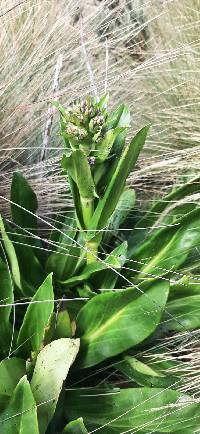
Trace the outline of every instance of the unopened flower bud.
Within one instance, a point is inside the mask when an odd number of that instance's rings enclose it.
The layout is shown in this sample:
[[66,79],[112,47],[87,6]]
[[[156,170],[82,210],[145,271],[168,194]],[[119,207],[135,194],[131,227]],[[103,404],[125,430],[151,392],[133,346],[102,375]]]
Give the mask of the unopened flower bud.
[[87,137],[87,131],[83,129],[79,128],[78,131],[79,140],[80,138],[81,140]]
[[94,157],[89,157],[88,160],[89,165],[92,166],[95,164],[96,160],[96,158]]

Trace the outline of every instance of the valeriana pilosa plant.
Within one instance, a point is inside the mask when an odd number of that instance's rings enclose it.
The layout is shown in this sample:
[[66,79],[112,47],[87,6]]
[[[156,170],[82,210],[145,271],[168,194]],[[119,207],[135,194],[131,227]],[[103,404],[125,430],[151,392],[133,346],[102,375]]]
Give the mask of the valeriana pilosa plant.
[[[200,320],[199,253],[197,247],[200,241],[199,178],[194,179],[177,188],[154,204],[145,214],[135,208],[136,192],[126,187],[126,179],[134,167],[147,135],[148,125],[139,131],[132,140],[127,139],[130,117],[128,107],[123,104],[111,114],[107,109],[108,99],[106,94],[100,101],[90,97],[83,101],[78,101],[66,109],[58,103],[54,103],[60,113],[60,133],[64,142],[64,153],[61,160],[63,174],[67,176],[71,189],[74,207],[58,215],[54,224],[45,222],[51,234],[43,240],[38,229],[38,221],[44,223],[44,219],[37,215],[37,199],[32,189],[20,173],[14,173],[11,189],[11,205],[12,221],[0,219],[1,241],[0,274],[1,305],[0,310],[1,329],[0,338],[0,433],[26,433],[41,434],[69,433],[82,434],[97,431],[103,434],[121,434],[126,432],[157,433],[192,433],[200,428],[200,404],[193,381],[199,381],[196,342]],[[187,343],[191,333],[193,345],[189,348]],[[189,364],[194,358],[195,353],[194,368],[189,369]],[[182,342],[186,333],[187,339],[184,350]]]
[[[96,261],[103,234],[103,229],[107,227],[110,219],[118,204],[121,195],[124,189],[127,177],[137,161],[138,156],[144,144],[149,126],[142,129],[133,140],[126,144],[125,141],[130,122],[130,114],[127,105],[122,105],[113,114],[109,114],[107,110],[108,95],[105,95],[98,103],[95,98],[88,98],[84,101],[77,103],[65,110],[57,103],[55,103],[60,112],[61,124],[61,134],[64,140],[66,154],[63,155],[62,164],[63,169],[67,172],[75,205],[77,228],[81,231],[85,231],[84,244],[87,250],[87,262],[92,262]],[[130,202],[134,193],[130,191]]]

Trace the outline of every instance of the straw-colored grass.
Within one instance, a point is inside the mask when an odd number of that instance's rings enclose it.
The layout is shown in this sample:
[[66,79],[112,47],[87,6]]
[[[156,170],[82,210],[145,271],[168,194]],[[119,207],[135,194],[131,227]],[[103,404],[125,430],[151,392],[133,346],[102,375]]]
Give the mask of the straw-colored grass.
[[[199,164],[199,20],[199,0],[109,0],[88,0],[84,2],[72,0],[29,0],[25,1],[3,0],[1,4],[1,25],[0,40],[1,58],[0,119],[1,123],[0,146],[0,159],[5,194],[8,195],[11,171],[17,167],[26,172],[29,177],[34,178],[34,184],[42,197],[47,194],[51,196],[46,203],[47,213],[49,203],[55,203],[56,192],[65,190],[65,178],[58,176],[59,166],[60,140],[57,134],[57,115],[50,109],[50,100],[57,98],[65,104],[96,89],[98,94],[102,94],[106,87],[110,94],[110,104],[114,106],[125,100],[131,107],[133,123],[132,134],[142,125],[147,122],[152,124],[151,130],[146,147],[138,165],[138,172],[133,175],[130,182],[136,182],[139,191],[164,191],[168,184],[178,181],[180,174],[187,169],[187,173],[195,172]],[[56,69],[60,58],[62,59],[55,83]],[[45,156],[45,162],[40,165],[41,155]],[[46,161],[57,156],[56,162]],[[49,125],[48,137],[43,140]]]

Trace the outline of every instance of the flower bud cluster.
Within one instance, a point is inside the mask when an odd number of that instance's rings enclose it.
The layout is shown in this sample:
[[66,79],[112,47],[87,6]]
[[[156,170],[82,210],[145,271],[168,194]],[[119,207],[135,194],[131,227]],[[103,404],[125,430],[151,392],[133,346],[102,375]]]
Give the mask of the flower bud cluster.
[[83,101],[79,101],[70,106],[66,112],[66,133],[71,137],[76,140],[89,140],[95,142],[98,136],[98,141],[101,135],[103,126],[105,122],[106,118],[106,109],[101,110],[98,106],[98,104],[93,98],[89,98]]
[[73,136],[75,138],[79,140],[83,140],[83,139],[87,138],[87,130],[84,129],[74,125],[75,124],[70,123],[67,125],[66,132],[69,136]]

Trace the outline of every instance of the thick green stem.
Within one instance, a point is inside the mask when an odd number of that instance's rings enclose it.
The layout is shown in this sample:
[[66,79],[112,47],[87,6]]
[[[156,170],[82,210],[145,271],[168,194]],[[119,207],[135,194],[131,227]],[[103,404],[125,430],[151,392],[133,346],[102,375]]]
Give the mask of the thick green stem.
[[87,251],[87,263],[91,263],[97,261],[98,257],[98,250],[101,242],[102,236],[102,234],[100,233],[96,234],[92,239],[88,240],[87,239],[87,235],[89,235],[89,230],[88,233],[86,236],[86,241],[85,246],[88,250]]
[[[84,224],[87,230],[89,227],[90,221],[94,211],[94,204],[93,199],[83,198],[81,196],[82,211]],[[98,252],[98,247],[99,243],[95,240],[91,241],[87,241],[87,231],[85,234],[86,238],[86,241],[85,246],[87,250],[86,256],[87,258],[87,263],[95,262],[97,258]]]
[[98,243],[90,241],[86,242],[85,246],[87,249],[87,264],[94,262],[96,262],[98,255]]
[[93,199],[83,198],[81,197],[82,210],[83,218],[84,223],[86,228],[90,227],[89,226],[90,221],[93,214],[94,208],[94,206]]

